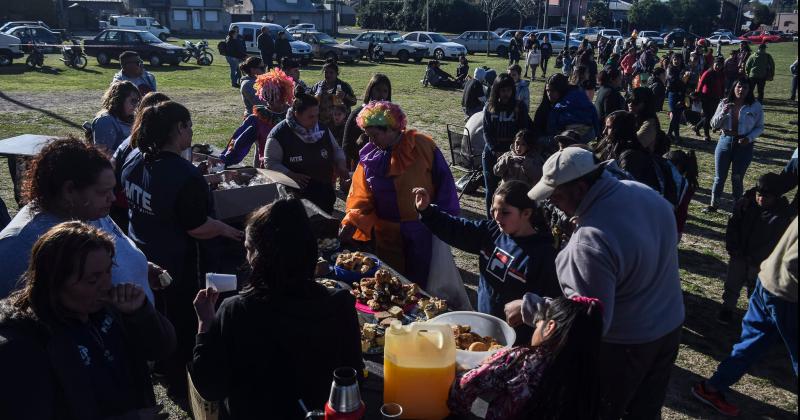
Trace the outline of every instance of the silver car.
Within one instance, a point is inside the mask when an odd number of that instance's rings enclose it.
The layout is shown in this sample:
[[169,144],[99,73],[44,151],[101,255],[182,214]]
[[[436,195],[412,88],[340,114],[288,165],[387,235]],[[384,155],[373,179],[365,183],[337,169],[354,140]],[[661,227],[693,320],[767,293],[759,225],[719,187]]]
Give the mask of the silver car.
[[428,49],[427,57],[432,57],[438,60],[442,60],[446,58],[457,58],[461,55],[467,55],[467,49],[461,45],[451,41],[440,34],[435,32],[412,32],[407,34],[403,38],[407,41],[418,42],[427,45]]
[[391,31],[367,31],[350,40],[345,43],[359,48],[362,54],[367,54],[370,42],[376,45],[380,44],[383,50],[385,55],[395,57],[402,62],[406,62],[410,59],[414,59],[415,62],[421,62],[423,58],[427,55],[428,49],[427,45],[404,40],[399,33]]
[[508,55],[510,40],[502,38],[494,32],[486,31],[467,31],[452,40],[453,42],[464,46],[469,53],[482,52],[487,51],[487,46],[490,52],[493,52],[500,56],[504,57]]

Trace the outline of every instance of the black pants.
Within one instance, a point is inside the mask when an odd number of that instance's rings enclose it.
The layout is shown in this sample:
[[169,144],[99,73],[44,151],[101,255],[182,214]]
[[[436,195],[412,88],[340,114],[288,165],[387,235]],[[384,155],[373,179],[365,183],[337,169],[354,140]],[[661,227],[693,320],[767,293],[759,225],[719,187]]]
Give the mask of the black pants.
[[762,103],[763,104],[766,79],[762,78],[751,78],[751,81],[753,85],[753,89],[758,91],[757,96],[758,101]]
[[710,129],[710,123],[711,119],[715,113],[720,101],[720,98],[704,96],[702,97],[703,121],[703,126],[704,134],[706,138],[710,137],[709,131]]
[[316,205],[322,210],[329,214],[333,213],[336,197],[335,190],[332,183],[325,183],[311,180],[306,187],[302,190],[301,197],[307,199]]
[[267,70],[271,70],[274,66],[273,59],[273,52],[261,51],[260,53],[262,61],[266,67]]
[[672,367],[677,357],[681,335],[681,326],[651,343],[626,345],[622,344],[602,343],[600,349],[598,378],[600,386],[599,390],[601,419],[629,419],[644,420],[661,418],[661,410],[664,401]]
[[542,71],[542,78],[546,78],[548,62],[550,57],[542,55],[541,61],[540,64]]

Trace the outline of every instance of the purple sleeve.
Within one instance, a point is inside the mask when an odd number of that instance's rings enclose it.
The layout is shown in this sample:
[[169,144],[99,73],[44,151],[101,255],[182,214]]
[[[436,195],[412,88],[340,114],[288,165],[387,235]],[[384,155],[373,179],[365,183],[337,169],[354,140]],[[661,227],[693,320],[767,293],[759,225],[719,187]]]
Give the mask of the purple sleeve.
[[460,213],[460,207],[454,179],[445,159],[440,150],[437,147],[434,151],[434,158],[432,166],[432,173],[433,183],[437,192],[433,203],[449,214],[457,217]]
[[234,133],[227,146],[222,152],[220,156],[226,166],[234,165],[240,163],[249,153],[252,146],[255,142],[257,137],[257,130],[252,116],[246,119],[242,124]]

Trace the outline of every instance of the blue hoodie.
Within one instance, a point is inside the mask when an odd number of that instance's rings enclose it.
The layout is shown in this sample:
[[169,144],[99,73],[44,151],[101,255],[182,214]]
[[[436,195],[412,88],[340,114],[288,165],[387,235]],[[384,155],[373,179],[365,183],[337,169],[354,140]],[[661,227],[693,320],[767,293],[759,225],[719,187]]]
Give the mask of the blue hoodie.
[[575,88],[571,88],[563,98],[552,107],[549,113],[547,126],[549,134],[554,135],[562,132],[569,126],[575,124],[579,124],[588,126],[594,129],[596,133],[600,133],[600,123],[596,109],[583,90]]

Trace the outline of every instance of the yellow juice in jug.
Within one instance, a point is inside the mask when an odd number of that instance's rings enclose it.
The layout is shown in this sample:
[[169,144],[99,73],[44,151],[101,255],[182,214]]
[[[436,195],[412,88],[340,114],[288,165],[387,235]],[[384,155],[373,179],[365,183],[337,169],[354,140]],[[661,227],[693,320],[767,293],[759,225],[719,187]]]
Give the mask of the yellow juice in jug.
[[447,404],[449,391],[455,376],[455,364],[446,367],[430,368],[402,367],[389,362],[384,365],[384,402],[398,402],[403,408],[402,418],[421,419],[442,419],[450,413]]
[[386,343],[384,349],[384,403],[397,403],[403,407],[402,419],[432,420],[444,419],[448,414],[447,401],[450,388],[455,377],[455,344],[450,326],[445,324],[414,323],[402,327],[398,322],[386,330]]

